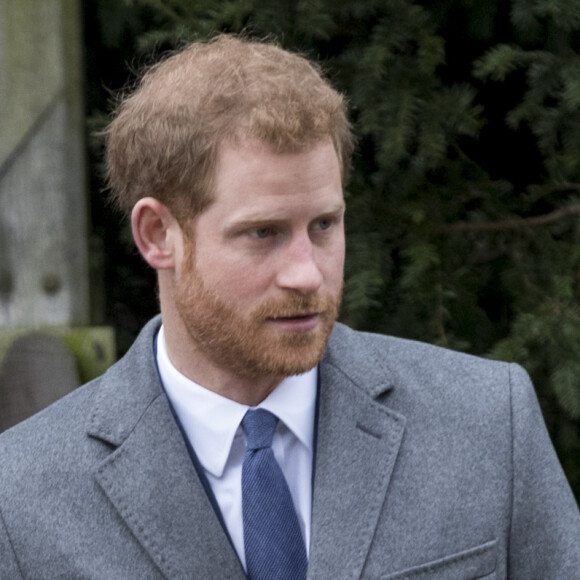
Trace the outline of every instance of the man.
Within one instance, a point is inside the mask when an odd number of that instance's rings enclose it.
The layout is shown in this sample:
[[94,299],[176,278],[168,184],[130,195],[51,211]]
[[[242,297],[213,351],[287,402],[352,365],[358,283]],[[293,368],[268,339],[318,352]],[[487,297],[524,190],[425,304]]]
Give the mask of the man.
[[418,343],[355,332],[335,322],[340,300],[344,259],[343,192],[353,143],[343,101],[309,61],[273,46],[222,35],[208,44],[196,43],[154,67],[121,104],[108,131],[108,176],[119,205],[130,215],[135,242],[143,257],[158,273],[161,315],[145,327],[129,353],[104,375],[0,437],[0,578],[233,578],[401,578],[458,579],[492,578],[568,580],[580,577],[580,513],[550,444],[529,379],[518,366],[491,362]]

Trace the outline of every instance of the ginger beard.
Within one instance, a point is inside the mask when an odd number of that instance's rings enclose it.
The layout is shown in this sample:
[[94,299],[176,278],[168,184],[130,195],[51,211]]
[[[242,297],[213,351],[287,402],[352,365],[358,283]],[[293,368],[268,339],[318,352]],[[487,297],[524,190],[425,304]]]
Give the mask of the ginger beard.
[[[342,293],[305,296],[292,294],[282,301],[269,299],[264,301],[249,315],[240,314],[239,310],[220,299],[214,291],[205,285],[195,265],[195,252],[191,244],[185,249],[184,265],[180,276],[175,279],[175,305],[185,327],[197,350],[217,367],[227,369],[238,376],[253,379],[266,376],[283,377],[304,373],[313,368],[323,356],[330,333],[337,318]],[[291,331],[278,328],[270,320],[281,317],[296,316],[318,312],[319,322],[314,329],[306,331]]]

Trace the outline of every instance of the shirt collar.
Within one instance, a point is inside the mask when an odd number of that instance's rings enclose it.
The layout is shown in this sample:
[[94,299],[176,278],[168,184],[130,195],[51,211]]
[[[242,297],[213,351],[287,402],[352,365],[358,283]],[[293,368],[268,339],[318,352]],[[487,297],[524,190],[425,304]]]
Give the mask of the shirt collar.
[[[178,371],[171,362],[167,354],[163,325],[159,332],[157,343],[157,362],[162,382],[168,397],[202,466],[216,477],[221,477],[228,459],[233,441],[242,419],[249,407],[222,396],[190,380]],[[286,377],[258,407],[265,409],[276,415],[311,453],[313,449],[314,421],[316,401],[317,377],[317,366],[304,374]]]

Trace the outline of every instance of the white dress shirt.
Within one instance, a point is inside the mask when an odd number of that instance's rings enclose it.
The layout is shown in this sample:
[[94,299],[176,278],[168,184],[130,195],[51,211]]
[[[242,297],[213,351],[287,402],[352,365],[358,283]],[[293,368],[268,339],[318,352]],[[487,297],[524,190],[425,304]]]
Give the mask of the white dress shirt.
[[[249,407],[222,396],[189,380],[174,367],[167,354],[163,325],[159,332],[157,343],[157,362],[162,382],[168,397],[211,486],[232,541],[242,564],[245,569],[241,491],[241,472],[245,449],[245,436],[240,424]],[[287,480],[297,513],[308,554],[310,535],[312,488],[313,441],[317,383],[317,367],[306,373],[286,378],[258,407],[269,411],[279,418],[272,445],[273,452]]]

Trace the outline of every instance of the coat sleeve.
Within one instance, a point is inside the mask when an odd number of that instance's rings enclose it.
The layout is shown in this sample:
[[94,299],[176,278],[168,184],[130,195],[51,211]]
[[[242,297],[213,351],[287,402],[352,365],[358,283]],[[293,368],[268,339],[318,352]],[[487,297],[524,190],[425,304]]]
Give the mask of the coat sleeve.
[[580,580],[580,512],[549,438],[535,393],[526,372],[517,365],[511,365],[510,381],[512,408],[512,508],[509,553],[509,578],[519,580],[540,579],[561,580]]
[[7,532],[2,515],[0,510],[0,580],[17,580],[23,578],[17,561],[14,552],[13,547]]

